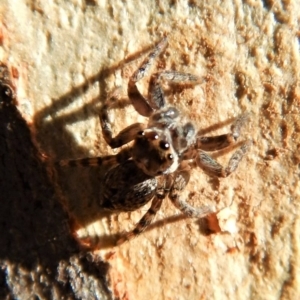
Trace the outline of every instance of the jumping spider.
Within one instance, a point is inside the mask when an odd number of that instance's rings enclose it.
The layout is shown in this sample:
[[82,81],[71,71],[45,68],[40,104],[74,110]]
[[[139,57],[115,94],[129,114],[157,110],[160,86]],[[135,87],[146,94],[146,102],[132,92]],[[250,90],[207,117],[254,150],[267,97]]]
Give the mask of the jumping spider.
[[222,149],[227,147],[237,140],[240,134],[241,128],[246,119],[245,115],[238,117],[231,128],[231,133],[210,137],[204,137],[198,136],[194,127],[190,121],[186,122],[177,108],[167,105],[161,85],[161,80],[166,80],[175,83],[187,82],[196,84],[199,78],[191,74],[172,71],[164,71],[152,75],[149,88],[149,100],[145,99],[140,93],[136,85],[137,82],[144,78],[156,57],[163,52],[167,45],[167,38],[163,38],[130,78],[128,86],[128,96],[136,111],[140,114],[149,118],[148,124],[136,123],[127,127],[114,137],[112,135],[111,123],[108,114],[112,102],[110,98],[103,104],[100,115],[100,120],[104,139],[111,148],[117,148],[132,141],[133,145],[123,148],[118,154],[101,157],[87,158],[75,160],[65,160],[58,162],[62,166],[96,166],[108,164],[112,164],[104,179],[104,189],[100,199],[101,207],[112,212],[134,211],[152,200],[151,207],[138,223],[133,231],[127,233],[117,242],[119,244],[136,236],[145,230],[153,220],[166,195],[178,209],[188,217],[201,218],[213,212],[212,208],[208,206],[197,208],[193,207],[179,197],[179,192],[184,189],[190,179],[190,171],[193,166],[198,166],[211,175],[225,178],[235,170],[251,143],[247,141],[232,155],[226,168],[221,165],[204,151],[213,151]]

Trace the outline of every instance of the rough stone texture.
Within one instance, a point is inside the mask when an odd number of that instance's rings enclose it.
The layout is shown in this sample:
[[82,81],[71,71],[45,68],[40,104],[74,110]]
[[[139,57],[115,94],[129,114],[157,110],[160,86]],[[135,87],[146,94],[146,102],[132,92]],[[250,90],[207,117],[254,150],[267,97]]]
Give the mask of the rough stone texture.
[[[103,141],[97,115],[102,101],[115,86],[122,86],[125,96],[127,80],[149,50],[162,36],[169,35],[169,47],[159,59],[155,69],[173,69],[193,73],[206,79],[201,85],[186,89],[167,87],[168,100],[189,116],[204,134],[218,134],[228,131],[230,119],[245,111],[251,113],[251,120],[242,135],[253,140],[253,147],[236,172],[226,179],[216,180],[209,178],[200,170],[194,170],[189,186],[183,194],[193,205],[212,204],[221,212],[217,215],[221,232],[207,235],[202,232],[199,221],[182,218],[171,204],[166,200],[152,228],[136,239],[119,247],[110,247],[111,240],[121,231],[132,229],[146,209],[129,214],[103,217],[97,204],[103,170],[93,169],[54,169],[49,185],[54,184],[57,196],[67,208],[74,220],[72,229],[81,244],[95,243],[98,250],[91,253],[90,267],[97,266],[100,260],[110,263],[108,275],[115,298],[126,299],[296,299],[299,294],[299,197],[300,140],[299,31],[300,7],[299,1],[132,1],[50,1],[13,1],[3,0],[0,8],[1,22],[1,38],[0,59],[19,72],[14,82],[17,92],[18,108],[30,126],[34,142],[40,152],[54,160],[92,156],[114,153]],[[10,246],[1,256],[2,273],[0,282],[5,286],[5,295],[21,299],[36,294],[43,299],[50,299],[49,294],[38,294],[39,265],[22,269]],[[98,275],[89,276],[85,269],[81,267],[78,252],[66,251],[52,262],[62,269],[68,264],[68,278],[82,278],[82,283],[72,284],[66,292],[83,299],[93,299],[97,297],[85,294],[88,290],[97,291]],[[142,120],[129,105],[115,111],[115,132],[138,119]],[[61,208],[57,202],[50,210],[58,227],[66,217],[57,215]],[[17,233],[11,235],[19,246],[27,243]],[[218,160],[225,164],[231,153],[226,153]],[[147,79],[138,86],[146,93]],[[7,231],[12,228],[13,221],[5,226]],[[51,245],[60,247],[59,242],[51,241]],[[86,278],[90,277],[94,278],[93,285]],[[25,289],[27,294],[22,298]]]

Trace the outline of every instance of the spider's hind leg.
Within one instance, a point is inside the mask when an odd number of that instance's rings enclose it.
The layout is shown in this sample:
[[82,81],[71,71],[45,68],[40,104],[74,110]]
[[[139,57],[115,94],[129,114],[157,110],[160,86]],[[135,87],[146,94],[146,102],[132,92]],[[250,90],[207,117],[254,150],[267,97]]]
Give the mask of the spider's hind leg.
[[163,201],[168,193],[169,193],[171,185],[172,185],[172,176],[168,175],[166,175],[166,176],[163,180],[161,185],[156,190],[156,194],[152,202],[150,207],[146,213],[137,224],[134,230],[130,232],[126,233],[117,241],[117,245],[119,245],[135,237],[145,231],[146,228],[151,224],[154,219],[156,214],[159,210],[161,206]]
[[152,201],[151,206],[146,213],[138,223],[133,231],[126,233],[117,241],[117,245],[121,245],[123,243],[132,239],[140,234],[145,231],[145,230],[151,223],[155,217],[156,214],[160,208],[163,200],[165,196],[160,197],[156,195],[154,199]]
[[[252,141],[246,140],[239,149],[234,152],[229,161],[227,167],[224,167],[221,165],[214,159],[206,153],[200,150],[199,151],[196,157],[196,162],[198,166],[211,175],[219,177],[226,177],[232,173],[237,168],[239,163],[242,159],[252,144]],[[197,149],[201,149],[205,151],[214,151],[223,149],[229,146],[235,142],[239,137],[243,126],[249,118],[249,114],[243,114],[237,118],[231,127],[231,133],[213,137],[200,137],[197,139],[196,146]]]

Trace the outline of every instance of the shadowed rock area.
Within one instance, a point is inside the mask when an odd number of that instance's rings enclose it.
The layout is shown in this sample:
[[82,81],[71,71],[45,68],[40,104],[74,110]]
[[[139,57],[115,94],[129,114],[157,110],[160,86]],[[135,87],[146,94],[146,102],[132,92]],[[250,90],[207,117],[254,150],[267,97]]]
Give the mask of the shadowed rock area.
[[0,151],[1,155],[0,180],[0,199],[1,203],[0,216],[0,299],[66,299],[90,298],[86,294],[97,295],[104,299],[110,299],[109,292],[106,287],[105,276],[107,269],[107,265],[101,262],[92,261],[90,254],[81,252],[71,234],[68,225],[68,216],[62,207],[47,176],[45,164],[41,160],[38,152],[31,140],[29,128],[21,116],[15,105],[14,89],[10,81],[9,75],[6,65],[0,64]]

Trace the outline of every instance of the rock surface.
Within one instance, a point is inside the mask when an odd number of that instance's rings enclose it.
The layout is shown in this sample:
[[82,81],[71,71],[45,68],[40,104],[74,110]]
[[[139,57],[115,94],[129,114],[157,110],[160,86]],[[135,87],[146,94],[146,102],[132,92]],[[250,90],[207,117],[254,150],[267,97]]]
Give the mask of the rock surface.
[[[62,299],[110,299],[296,299],[299,294],[299,203],[300,141],[299,28],[300,6],[299,1],[144,1],[139,3],[120,1],[83,0],[63,1],[13,1],[3,0],[0,10],[0,60],[8,65],[13,75],[18,111],[2,107],[1,138],[15,141],[1,153],[10,153],[2,162],[1,225],[1,295],[8,299]],[[212,204],[220,211],[210,223],[214,233],[205,235],[200,221],[181,217],[169,201],[165,201],[152,228],[137,238],[116,248],[109,244],[122,230],[131,230],[148,208],[129,214],[103,216],[97,205],[104,170],[96,169],[53,169],[52,177],[42,157],[54,160],[96,156],[117,153],[104,143],[98,118],[99,108],[108,93],[120,85],[125,98],[128,79],[154,44],[167,35],[169,39],[168,47],[152,70],[174,69],[195,74],[205,79],[203,83],[191,88],[166,87],[168,99],[194,122],[202,134],[213,135],[228,132],[231,119],[243,112],[250,112],[251,118],[241,137],[253,140],[253,146],[236,171],[227,178],[218,180],[210,178],[198,169],[193,170],[190,183],[181,196],[196,206]],[[143,120],[125,100],[122,107],[111,112],[115,115],[114,129],[116,133],[134,122]],[[78,244],[95,244],[94,251],[79,250]],[[230,156],[230,152],[216,158],[225,166]],[[148,79],[138,85],[146,95]],[[10,131],[8,116],[16,120]],[[67,225],[71,217],[73,221],[70,232]],[[77,236],[77,242],[73,241],[72,234]]]

